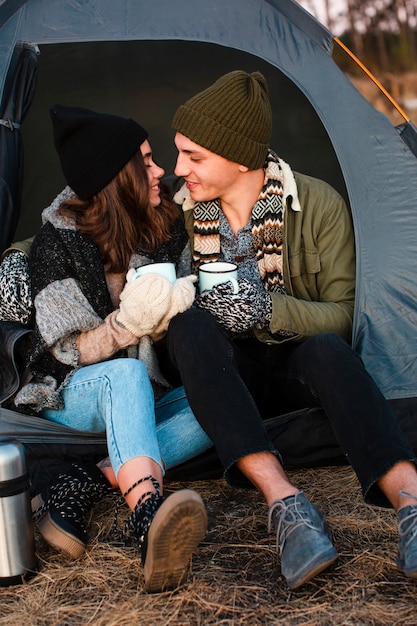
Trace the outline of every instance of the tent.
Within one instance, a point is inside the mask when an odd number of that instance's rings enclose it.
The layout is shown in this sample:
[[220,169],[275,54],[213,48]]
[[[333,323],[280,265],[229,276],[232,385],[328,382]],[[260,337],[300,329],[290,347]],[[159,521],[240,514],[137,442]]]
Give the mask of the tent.
[[[35,77],[42,74],[42,50],[55,46],[82,46],[83,64],[98,42],[110,42],[119,49],[138,43],[142,46],[137,56],[129,56],[130,82],[137,83],[138,94],[118,93],[119,112],[134,115],[138,102],[147,101],[147,90],[153,89],[155,108],[161,113],[168,93],[179,103],[229,69],[228,63],[239,63],[243,69],[265,69],[273,99],[275,137],[279,142],[292,125],[296,141],[296,154],[278,152],[296,168],[302,170],[303,140],[314,144],[314,137],[308,135],[312,113],[306,113],[306,124],[301,124],[302,117],[286,117],[274,104],[291,98],[290,86],[302,95],[326,136],[326,149],[335,157],[328,164],[324,149],[315,150],[314,164],[323,171],[308,171],[329,181],[345,195],[351,210],[355,233],[357,260],[357,290],[352,343],[387,399],[396,407],[400,419],[406,420],[413,439],[417,404],[417,310],[416,245],[417,219],[417,129],[409,119],[397,128],[365,100],[332,59],[334,36],[293,0],[155,0],[151,3],[140,0],[76,0],[57,2],[50,0],[4,0],[0,4],[0,84],[2,120],[0,124],[0,218],[3,250],[15,235],[22,195],[21,153],[24,148],[19,137],[36,106]],[[8,426],[13,413],[2,407],[0,415],[0,433],[19,432],[28,437],[25,425]],[[67,104],[80,104],[78,85],[72,78],[67,87],[74,100]],[[46,187],[56,165],[51,162],[42,185],[35,181],[31,187]],[[186,47],[179,63],[170,53],[174,44]],[[210,47],[204,63],[196,52],[197,70],[193,51],[200,46]],[[299,419],[310,418],[304,414],[282,418],[301,427]],[[325,448],[324,457],[311,459],[316,462],[339,456]],[[41,159],[45,149],[38,138],[37,158]],[[105,111],[106,99],[94,106]],[[115,91],[113,83],[105,86],[108,92]],[[74,48],[66,48],[71,62]],[[103,54],[100,64],[105,65],[109,59]],[[151,129],[151,137],[158,134],[159,128]],[[190,66],[195,75],[191,84]],[[290,453],[288,465],[295,459]],[[149,70],[145,78],[144,63]],[[19,140],[9,141],[16,134]]]

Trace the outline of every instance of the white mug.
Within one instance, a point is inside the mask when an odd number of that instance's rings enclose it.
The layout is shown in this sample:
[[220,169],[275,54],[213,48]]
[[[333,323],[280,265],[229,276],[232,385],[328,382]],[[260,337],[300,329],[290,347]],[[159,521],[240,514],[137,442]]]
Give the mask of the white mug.
[[211,290],[215,285],[231,282],[233,286],[233,293],[237,294],[239,290],[237,276],[238,276],[237,267],[235,264],[226,262],[210,262],[201,265],[199,269],[199,290],[201,294],[204,291]]
[[146,274],[152,273],[156,273],[162,276],[168,280],[173,284],[176,280],[176,272],[174,263],[164,262],[159,263],[153,263],[141,266],[135,269],[131,276],[130,280],[133,281],[142,276]]

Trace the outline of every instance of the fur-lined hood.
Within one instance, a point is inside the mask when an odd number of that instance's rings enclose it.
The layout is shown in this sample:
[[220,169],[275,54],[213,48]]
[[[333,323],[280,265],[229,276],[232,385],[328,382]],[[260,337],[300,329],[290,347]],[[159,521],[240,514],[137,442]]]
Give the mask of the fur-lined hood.
[[73,219],[60,215],[58,212],[59,206],[66,200],[76,198],[78,197],[73,190],[67,185],[55,198],[49,206],[43,210],[41,216],[42,220],[42,224],[49,222],[56,228],[61,229],[78,230]]

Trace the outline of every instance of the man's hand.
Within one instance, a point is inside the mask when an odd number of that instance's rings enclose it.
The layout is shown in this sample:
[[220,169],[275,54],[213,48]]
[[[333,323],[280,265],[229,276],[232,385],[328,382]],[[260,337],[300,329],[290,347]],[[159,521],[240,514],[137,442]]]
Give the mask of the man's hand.
[[243,333],[256,327],[260,328],[268,326],[272,316],[272,301],[270,295],[245,279],[238,280],[239,290],[238,294],[233,294],[231,283],[226,283],[215,286],[211,291],[204,292],[196,299],[196,306],[211,313],[225,330],[231,333]]
[[188,276],[177,279],[173,285],[170,305],[165,315],[162,319],[160,323],[151,334],[152,341],[158,341],[165,335],[170,321],[174,316],[185,311],[191,307],[194,301],[195,295],[195,284],[197,281],[197,277],[193,275]]

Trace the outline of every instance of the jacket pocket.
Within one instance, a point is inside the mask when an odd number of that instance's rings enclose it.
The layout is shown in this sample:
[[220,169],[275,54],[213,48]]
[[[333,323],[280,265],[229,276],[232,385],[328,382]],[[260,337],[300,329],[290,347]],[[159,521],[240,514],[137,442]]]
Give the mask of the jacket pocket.
[[291,279],[304,275],[318,274],[321,269],[320,258],[317,250],[309,250],[301,249],[289,256],[289,266]]

